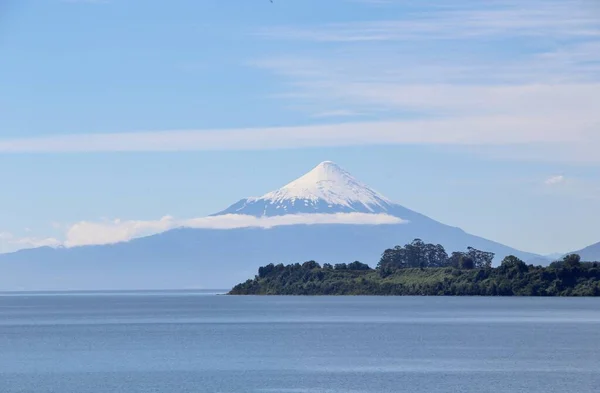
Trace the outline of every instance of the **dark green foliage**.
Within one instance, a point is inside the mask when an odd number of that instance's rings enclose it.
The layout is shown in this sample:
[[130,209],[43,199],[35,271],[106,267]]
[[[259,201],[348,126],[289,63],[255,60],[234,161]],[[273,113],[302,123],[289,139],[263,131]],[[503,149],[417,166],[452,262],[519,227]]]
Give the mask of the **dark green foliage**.
[[403,247],[397,246],[392,249],[385,250],[377,267],[378,268],[390,273],[398,269],[411,268],[420,268],[441,267],[450,266],[450,261],[446,252],[443,246],[424,243],[421,239],[416,239]]
[[302,268],[305,269],[314,269],[321,268],[321,267],[317,262],[313,261],[307,261],[302,264]]
[[475,268],[491,268],[493,259],[495,255],[494,253],[482,251],[476,249],[472,247],[468,247],[468,251],[466,255],[472,260]]
[[385,250],[377,267],[382,270],[382,275],[384,276],[393,272],[398,269],[411,268],[423,268],[446,267],[451,266],[464,269],[483,268],[491,268],[494,253],[482,251],[469,247],[466,252],[455,252],[449,257],[443,246],[425,243],[420,239],[416,239],[403,247],[397,246],[392,249]]
[[347,265],[347,269],[350,270],[356,270],[360,271],[371,270],[371,268],[366,264],[362,263],[358,261],[356,261]]
[[508,256],[502,261],[500,267],[498,267],[499,272],[507,276],[508,278],[523,277],[523,275],[529,271],[529,268],[523,261],[516,257],[512,256]]
[[460,261],[464,254],[463,252],[455,252],[457,251],[453,252],[452,253],[448,260],[448,266],[454,267],[457,268],[460,266]]
[[464,254],[459,257],[458,268],[463,269],[469,270],[474,269],[476,265],[475,264],[474,260],[469,255],[465,254]]
[[[561,261],[553,263],[548,267],[532,266],[513,256],[506,257],[496,269],[491,267],[492,254],[469,248],[466,253],[455,252],[449,257],[437,246],[427,245],[418,240],[405,247],[398,247],[385,251],[376,270],[358,261],[347,264],[324,264],[322,268],[316,261],[309,261],[302,264],[280,265],[269,264],[260,268],[256,277],[234,287],[229,294],[286,295],[431,295],[474,296],[600,296],[600,263],[581,262],[578,255],[568,255]],[[441,261],[443,256],[445,261],[441,266],[431,266]]]
[[272,263],[271,264],[261,267],[259,267],[258,272],[258,276],[261,278],[267,277],[268,276],[274,271],[275,267]]
[[571,267],[576,268],[574,267],[579,267],[581,264],[580,256],[576,254],[572,254],[564,256],[563,261],[562,261],[565,266]]

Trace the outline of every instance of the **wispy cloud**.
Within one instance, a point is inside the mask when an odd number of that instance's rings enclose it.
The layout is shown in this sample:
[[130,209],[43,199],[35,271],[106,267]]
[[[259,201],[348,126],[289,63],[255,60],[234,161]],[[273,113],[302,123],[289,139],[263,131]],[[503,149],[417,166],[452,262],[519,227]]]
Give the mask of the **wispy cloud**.
[[[394,19],[332,23],[319,25],[266,27],[259,32],[266,39],[288,41],[289,53],[255,60],[251,65],[277,75],[286,83],[282,94],[302,108],[339,107],[368,116],[384,118],[408,118],[419,120],[396,122],[397,133],[387,139],[388,143],[462,144],[469,140],[476,145],[495,145],[522,144],[518,154],[507,149],[500,155],[532,159],[599,163],[593,146],[600,146],[600,9],[597,4],[580,0],[517,1],[513,0],[448,2],[431,0],[422,8],[399,1],[390,1],[388,5],[403,7]],[[294,42],[311,42],[312,51],[294,51]],[[405,131],[415,133],[412,137],[395,139]],[[369,132],[365,130],[364,143],[368,143]]]
[[70,247],[87,245],[108,244],[127,241],[138,237],[151,235],[179,227],[217,229],[229,229],[250,227],[267,228],[290,225],[339,224],[372,225],[397,224],[405,222],[399,218],[383,214],[347,213],[339,213],[335,214],[303,214],[272,217],[258,217],[232,214],[228,215],[186,219],[176,219],[170,216],[165,216],[158,220],[119,220],[99,222],[82,221],[71,226],[66,234],[65,246]]
[[49,237],[48,238],[24,237],[19,237],[9,232],[0,232],[0,247],[1,245],[0,253],[13,251],[26,248],[31,248],[47,246],[55,247],[60,245],[61,243],[58,239]]
[[[464,116],[440,119],[330,124],[309,126],[219,130],[201,130],[70,135],[21,139],[0,141],[0,152],[9,153],[108,152],[131,151],[185,151],[208,150],[256,150],[326,146],[341,146],[395,144],[485,145],[540,144],[554,145],[575,155],[595,140],[595,125],[588,118],[573,116],[558,111],[545,115],[541,113],[510,115],[501,113],[484,116]],[[597,154],[585,157],[594,162],[598,161]]]
[[334,224],[345,225],[378,225],[401,224],[408,222],[396,217],[384,214],[346,213],[334,214],[300,214],[270,217],[257,217],[237,214],[181,219],[166,215],[156,220],[123,220],[119,219],[96,221],[84,221],[56,226],[64,230],[64,236],[62,240],[55,238],[18,237],[8,232],[0,232],[0,253],[13,252],[17,250],[47,246],[54,247],[73,247],[89,245],[103,245],[129,241],[133,239],[160,233],[177,228],[189,228],[222,230],[251,227],[268,229],[279,226],[300,225]]
[[591,178],[566,176],[562,174],[556,174],[545,179],[541,184],[543,194],[547,196],[566,198],[570,200],[574,203],[581,201],[593,202],[600,201],[600,182],[596,179]]
[[[287,40],[289,53],[254,60],[249,65],[279,76],[285,83],[277,98],[291,107],[303,108],[311,118],[347,118],[343,123],[285,127],[209,130],[175,130],[97,134],[60,135],[22,139],[0,140],[0,153],[228,150],[251,150],[360,145],[411,144],[468,145],[486,147],[510,146],[493,154],[498,157],[513,156],[537,160],[600,163],[596,150],[600,143],[600,41],[599,7],[584,0],[523,2],[514,0],[446,2],[427,1],[427,13],[413,6],[393,20],[380,20],[304,26],[285,26],[261,29],[260,34],[268,39]],[[296,51],[293,43],[298,40],[313,42],[309,50]],[[359,115],[369,119],[376,118],[386,121],[358,122],[351,117]],[[407,2],[389,1],[390,7]]]
[[64,245],[68,247],[87,245],[104,244],[109,244],[126,241],[139,237],[146,236],[166,231],[178,226],[174,218],[170,216],[165,216],[157,220],[124,220],[116,219],[112,221],[103,221],[99,222],[83,221],[71,225],[67,230]]
[[508,36],[555,37],[559,36],[566,37],[578,36],[593,37],[600,37],[600,28],[597,17],[597,8],[590,4],[584,6],[582,1],[546,1],[544,2],[518,2],[502,7],[490,7],[488,3],[480,3],[480,9],[464,10],[446,9],[406,12],[400,18],[365,22],[332,23],[316,27],[283,26],[265,28],[259,32],[261,36],[273,39],[298,40],[321,42],[354,42],[420,40],[444,40],[469,39],[501,35]]
[[399,13],[396,19],[362,22],[332,23],[317,27],[285,26],[264,28],[259,32],[262,36],[274,39],[305,40],[320,42],[354,42],[377,41],[422,40],[440,39],[444,40],[465,39],[503,35],[503,36],[562,37],[579,36],[596,37],[600,36],[600,27],[597,22],[598,8],[593,4],[579,0],[564,1],[552,0],[538,1],[524,1],[473,2],[439,2],[439,7],[435,7],[434,2],[429,2],[425,10],[414,9]]
[[565,180],[566,180],[564,175],[557,175],[547,178],[544,182],[544,184],[548,186],[552,186],[560,184],[565,182]]

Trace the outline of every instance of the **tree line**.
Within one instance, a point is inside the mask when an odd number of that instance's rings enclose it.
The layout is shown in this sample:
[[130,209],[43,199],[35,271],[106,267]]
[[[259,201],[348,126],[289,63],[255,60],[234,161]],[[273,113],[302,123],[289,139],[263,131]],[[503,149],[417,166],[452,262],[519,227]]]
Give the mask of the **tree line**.
[[491,268],[495,253],[478,250],[472,247],[468,247],[466,252],[455,251],[449,256],[442,245],[438,244],[429,244],[424,242],[420,239],[415,239],[411,243],[385,250],[382,255],[377,267],[384,275],[393,273],[396,269],[413,268],[428,268],[451,267],[464,269],[485,268]]
[[350,263],[328,264],[321,265],[315,261],[285,265],[281,264],[269,264],[258,269],[258,276],[234,287],[229,294],[286,295],[416,295],[487,296],[600,296],[600,262],[582,262],[578,254],[568,255],[546,267],[529,265],[515,256],[508,256],[496,267],[491,267],[494,254],[470,247],[464,252],[452,252],[449,256],[440,244],[428,244],[417,238],[412,243],[384,250],[375,269],[358,261]]

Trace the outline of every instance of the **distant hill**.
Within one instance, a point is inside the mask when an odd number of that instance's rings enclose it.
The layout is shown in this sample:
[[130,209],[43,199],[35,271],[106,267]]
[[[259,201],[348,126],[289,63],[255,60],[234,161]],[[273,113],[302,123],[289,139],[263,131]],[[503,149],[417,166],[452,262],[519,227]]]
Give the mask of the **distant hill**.
[[[64,248],[41,248],[0,255],[0,290],[121,289],[228,288],[254,274],[257,268],[268,263],[290,263],[316,259],[324,263],[350,262],[357,259],[374,266],[384,249],[409,242],[416,238],[442,245],[448,250],[465,250],[469,246],[496,253],[496,262],[510,254],[529,261],[539,256],[469,234],[458,228],[446,225],[397,204],[355,179],[347,172],[332,162],[323,162],[307,174],[279,189],[261,197],[243,199],[213,216],[246,217],[276,220],[270,228],[252,227],[228,229],[197,229],[183,228],[118,244]],[[375,224],[377,220],[360,221],[366,218],[388,217],[387,221],[397,223]],[[336,218],[320,224],[315,223],[315,215]],[[358,223],[354,218],[357,213],[360,217]]]
[[599,242],[582,249],[578,251],[572,252],[578,254],[581,256],[582,260],[589,261],[600,261],[600,242]]

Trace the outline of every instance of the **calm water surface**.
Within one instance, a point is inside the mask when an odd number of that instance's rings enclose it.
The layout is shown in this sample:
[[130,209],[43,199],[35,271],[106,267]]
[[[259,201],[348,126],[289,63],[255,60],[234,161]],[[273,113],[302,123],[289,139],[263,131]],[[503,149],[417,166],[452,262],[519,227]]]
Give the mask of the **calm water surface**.
[[125,292],[119,293],[22,294],[0,295],[0,392],[106,393],[191,392],[477,392],[597,392],[600,388],[600,299],[341,297],[232,297],[196,292]]

